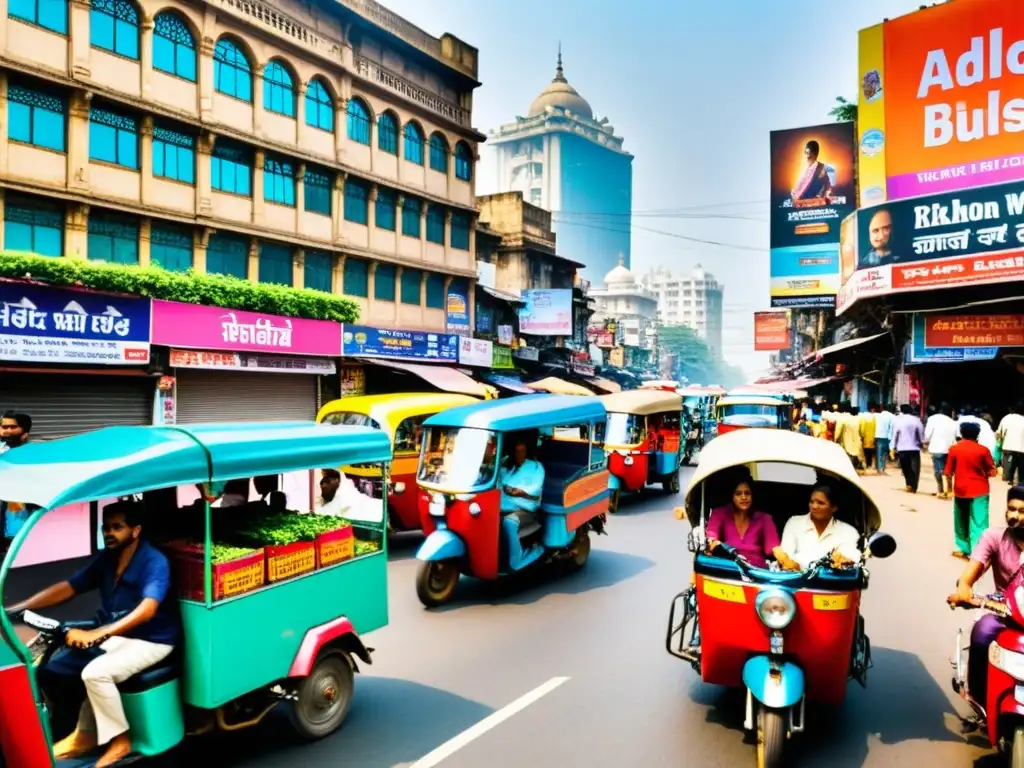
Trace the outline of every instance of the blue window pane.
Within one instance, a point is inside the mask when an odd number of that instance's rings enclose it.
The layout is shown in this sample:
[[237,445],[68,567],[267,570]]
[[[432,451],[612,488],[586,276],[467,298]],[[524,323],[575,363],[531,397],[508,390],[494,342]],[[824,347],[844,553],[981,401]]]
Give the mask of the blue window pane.
[[116,140],[116,131],[112,127],[95,123],[90,123],[89,140],[89,153],[91,159],[114,163],[117,157]]
[[291,249],[286,246],[264,243],[260,243],[259,272],[258,278],[260,283],[270,283],[291,286],[293,282],[292,261]]
[[426,290],[426,307],[434,309],[443,309],[445,306],[444,284],[445,280],[444,276],[437,273],[429,273],[427,277]]
[[137,168],[137,158],[138,150],[137,137],[135,134],[124,131],[118,131],[117,140],[118,150],[118,162],[126,167]]
[[404,268],[401,278],[401,302],[405,304],[419,305],[421,301],[421,284],[422,272],[414,269]]
[[451,221],[450,240],[450,247],[461,250],[468,250],[470,245],[470,220],[468,214],[460,213],[453,213]]
[[379,189],[375,206],[375,223],[377,228],[394,231],[396,227],[396,197],[395,193]]
[[62,152],[65,151],[65,114],[52,112],[44,109],[34,109],[33,143],[39,146]]
[[90,42],[92,46],[110,51],[118,55],[137,60],[139,56],[139,37],[138,14],[134,6],[127,0],[92,0],[90,12]]
[[98,260],[126,264],[138,264],[138,238],[139,232],[137,220],[95,211],[89,215],[87,243],[87,255],[90,260]]
[[92,46],[107,50],[113,50],[114,44],[114,21],[113,17],[105,13],[94,10],[91,12],[90,25],[90,41]]
[[419,238],[421,234],[421,205],[420,201],[414,198],[407,198],[403,201],[402,212],[402,234],[409,237]]
[[332,209],[331,203],[332,193],[331,177],[326,173],[322,173],[311,169],[307,169],[304,180],[304,207],[306,211],[330,216]]
[[247,59],[238,46],[230,40],[222,39],[217,42],[214,53],[214,86],[217,91],[246,102],[251,102],[252,96],[251,67]]
[[191,232],[187,229],[160,224],[152,226],[151,235],[151,263],[171,271],[186,271],[193,266],[193,241]]
[[455,172],[456,178],[465,181],[470,181],[472,177],[472,154],[468,146],[464,143],[460,142],[456,147],[456,155]]
[[123,56],[134,59],[138,59],[138,27],[133,23],[118,19],[115,23],[115,52]]
[[194,184],[194,146],[195,140],[192,136],[154,125],[153,134],[153,176],[171,179],[190,184]]
[[348,139],[368,146],[370,143],[370,127],[369,112],[365,105],[357,99],[352,99],[348,102],[347,113],[347,127]]
[[446,142],[443,137],[438,134],[434,134],[430,138],[429,144],[430,168],[438,172],[447,173],[448,167],[448,147]]
[[68,11],[67,0],[37,0],[37,16],[36,23],[43,27],[62,34],[67,34],[68,28]]
[[397,125],[397,121],[391,113],[385,112],[380,115],[378,122],[378,146],[380,150],[392,154],[397,154],[398,142]]
[[332,269],[333,257],[329,254],[311,251],[306,251],[304,262],[304,288],[322,291],[328,293],[332,292]]
[[268,156],[265,161],[264,168],[264,199],[269,202],[291,206],[295,206],[295,189],[294,168],[292,164],[272,158]]
[[346,181],[344,191],[344,218],[349,221],[364,225],[368,224],[368,208],[367,189],[362,185],[356,182]]
[[217,233],[210,237],[207,252],[207,272],[214,274],[228,275],[243,279],[247,278],[249,244],[246,239],[231,235]]
[[387,301],[395,301],[396,294],[395,285],[397,273],[394,265],[387,264],[378,262],[374,280],[374,298],[378,300]]
[[195,41],[190,30],[183,20],[172,12],[162,12],[156,16],[153,37],[153,63],[154,69],[192,81],[196,81],[196,58]]
[[213,189],[220,191],[246,196],[251,196],[252,164],[253,160],[251,151],[242,146],[233,144],[229,141],[221,140],[216,145],[211,160],[211,180]]
[[305,108],[307,124],[328,132],[334,132],[334,106],[326,89],[320,81],[315,79],[310,81],[307,88]]
[[19,141],[62,152],[65,150],[65,121],[66,103],[63,97],[49,92],[26,88],[12,82],[8,88],[8,109],[9,139]]
[[404,129],[404,159],[422,166],[424,162],[424,145],[423,133],[415,123],[409,122]]
[[4,247],[10,250],[30,251],[41,255],[58,257],[63,255],[63,207],[49,201],[8,193],[4,213]]
[[133,169],[138,169],[138,147],[137,122],[133,117],[94,107],[90,112],[90,138],[89,155],[91,159],[112,163]]
[[368,297],[368,291],[369,271],[367,262],[349,257],[344,261],[343,284],[343,293],[348,296],[361,297]]
[[269,111],[293,117],[295,113],[295,96],[291,76],[280,62],[270,61],[264,71],[264,108]]
[[443,207],[432,204],[428,206],[426,228],[426,238],[429,242],[444,245],[445,223],[445,213]]
[[9,102],[8,109],[9,133],[9,139],[26,143],[31,143],[32,130],[31,129],[31,109],[28,105],[11,102]]

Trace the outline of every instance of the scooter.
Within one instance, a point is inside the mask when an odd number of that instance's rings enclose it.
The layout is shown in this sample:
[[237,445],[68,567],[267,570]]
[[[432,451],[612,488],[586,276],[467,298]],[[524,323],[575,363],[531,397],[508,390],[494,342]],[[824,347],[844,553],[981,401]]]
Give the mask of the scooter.
[[964,732],[985,731],[992,746],[1008,756],[1012,768],[1024,768],[1024,651],[1024,583],[1018,574],[1004,595],[973,596],[968,607],[981,609],[1007,620],[1006,627],[988,649],[987,697],[983,702],[973,698],[967,684],[967,660],[970,647],[964,645],[962,629],[957,634],[956,655],[951,663],[956,673],[952,681],[954,691],[966,701],[974,712],[973,717],[962,718]]

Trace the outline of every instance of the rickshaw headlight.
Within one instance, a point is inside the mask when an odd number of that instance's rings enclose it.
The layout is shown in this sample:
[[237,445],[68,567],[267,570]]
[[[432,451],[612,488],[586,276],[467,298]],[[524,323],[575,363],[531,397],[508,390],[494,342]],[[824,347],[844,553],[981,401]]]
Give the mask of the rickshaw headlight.
[[634,458],[630,455],[626,455],[624,458],[624,464],[627,466],[631,466],[634,462]]
[[404,493],[406,486],[404,482],[396,482],[393,486],[393,491],[398,494]]
[[471,515],[475,517],[479,515],[481,511],[480,505],[476,502],[472,502],[469,506],[469,510]]
[[764,625],[773,630],[782,630],[790,624],[796,612],[796,605],[792,596],[784,590],[778,589],[767,589],[760,591],[755,600],[755,609],[760,619]]

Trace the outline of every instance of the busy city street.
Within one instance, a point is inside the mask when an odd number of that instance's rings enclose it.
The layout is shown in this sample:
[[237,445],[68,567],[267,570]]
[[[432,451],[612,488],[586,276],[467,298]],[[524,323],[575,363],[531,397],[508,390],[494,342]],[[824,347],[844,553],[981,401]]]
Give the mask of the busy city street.
[[[649,498],[626,504],[595,545],[589,565],[580,574],[513,588],[463,580],[457,602],[442,610],[425,611],[415,596],[413,554],[422,538],[402,537],[393,544],[389,569],[390,625],[366,639],[376,650],[373,665],[357,677],[357,697],[344,728],[321,743],[290,747],[284,725],[269,723],[254,731],[193,743],[183,766],[213,755],[222,766],[335,765],[431,768],[603,766],[754,765],[752,746],[743,740],[743,695],[700,684],[690,666],[666,654],[664,642],[669,601],[688,581],[693,557],[685,550],[688,525],[673,518],[672,500],[654,490]],[[998,765],[998,759],[981,742],[962,739],[956,713],[967,709],[950,690],[950,664],[957,627],[970,628],[971,613],[950,611],[944,602],[963,566],[951,556],[950,505],[930,497],[926,478],[920,495],[905,495],[894,470],[886,478],[867,477],[866,486],[884,502],[885,529],[897,537],[900,549],[890,560],[874,563],[863,605],[875,657],[867,691],[850,682],[847,702],[839,714],[810,713],[807,732],[794,737],[794,766],[843,766],[942,765],[951,768]],[[993,518],[997,523],[1006,486],[994,482]]]

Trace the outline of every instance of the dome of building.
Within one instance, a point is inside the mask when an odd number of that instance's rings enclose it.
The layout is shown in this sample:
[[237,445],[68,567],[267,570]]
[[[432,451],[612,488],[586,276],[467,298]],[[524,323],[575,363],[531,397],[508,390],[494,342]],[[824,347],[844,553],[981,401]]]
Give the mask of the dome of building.
[[620,257],[618,265],[605,275],[604,282],[607,286],[618,285],[633,285],[636,281],[633,274],[624,264],[624,259]]
[[593,119],[593,110],[589,104],[567,81],[563,72],[561,53],[559,52],[555,77],[551,82],[532,102],[528,113],[528,117],[534,117],[545,113],[549,107],[566,110],[587,119]]

